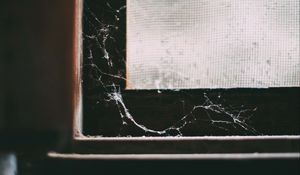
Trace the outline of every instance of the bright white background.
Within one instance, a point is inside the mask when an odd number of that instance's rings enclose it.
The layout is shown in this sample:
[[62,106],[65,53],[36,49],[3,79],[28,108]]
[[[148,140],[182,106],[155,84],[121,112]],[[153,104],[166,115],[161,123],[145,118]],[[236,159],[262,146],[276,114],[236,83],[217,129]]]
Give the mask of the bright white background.
[[300,86],[299,27],[299,0],[127,0],[127,89],[164,89],[195,88],[225,88],[246,87],[255,88]]

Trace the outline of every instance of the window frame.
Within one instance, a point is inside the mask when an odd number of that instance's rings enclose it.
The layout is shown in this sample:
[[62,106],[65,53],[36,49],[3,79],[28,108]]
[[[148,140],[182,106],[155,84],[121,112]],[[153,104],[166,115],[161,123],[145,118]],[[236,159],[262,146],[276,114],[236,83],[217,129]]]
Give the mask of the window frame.
[[83,110],[81,76],[82,52],[82,37],[81,39],[82,26],[83,0],[75,0],[75,7],[74,46],[73,69],[72,71],[74,76],[73,83],[73,99],[72,97],[74,114],[73,123],[73,133],[71,149],[68,151],[71,152],[81,154],[188,154],[192,156],[192,154],[221,153],[265,153],[292,153],[293,156],[299,157],[300,135],[266,136],[208,136],[186,137],[135,137],[131,138],[109,137],[87,137],[82,134],[82,130]]

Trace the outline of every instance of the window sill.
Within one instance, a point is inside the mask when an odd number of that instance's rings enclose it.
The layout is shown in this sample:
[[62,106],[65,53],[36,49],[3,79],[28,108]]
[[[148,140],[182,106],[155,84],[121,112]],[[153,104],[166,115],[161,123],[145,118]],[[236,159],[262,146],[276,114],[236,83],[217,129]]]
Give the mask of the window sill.
[[133,160],[131,161],[138,160],[259,160],[264,159],[262,160],[275,159],[300,159],[300,153],[245,153],[223,154],[65,154],[50,152],[48,154],[49,158],[56,159],[80,160]]

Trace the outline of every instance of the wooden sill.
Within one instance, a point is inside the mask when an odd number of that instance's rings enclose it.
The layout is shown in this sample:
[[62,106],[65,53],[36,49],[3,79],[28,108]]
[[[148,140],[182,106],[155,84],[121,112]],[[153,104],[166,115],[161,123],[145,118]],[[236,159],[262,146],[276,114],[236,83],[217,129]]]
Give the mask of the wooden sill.
[[262,160],[273,159],[300,159],[300,153],[256,153],[222,154],[122,154],[124,155],[116,154],[64,154],[52,152],[48,153],[48,158],[58,159],[81,160],[257,160],[264,159]]

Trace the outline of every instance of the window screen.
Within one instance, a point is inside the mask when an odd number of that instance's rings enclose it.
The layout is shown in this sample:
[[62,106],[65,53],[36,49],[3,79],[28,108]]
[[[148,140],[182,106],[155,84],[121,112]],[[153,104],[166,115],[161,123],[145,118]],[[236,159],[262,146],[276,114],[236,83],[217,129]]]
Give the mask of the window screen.
[[127,89],[178,89],[183,88],[187,89],[194,88],[241,88],[292,87],[300,85],[299,31],[299,0],[171,0],[127,0]]

